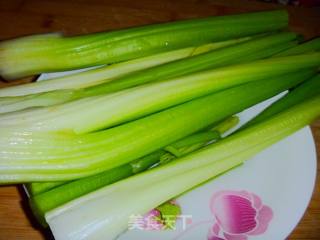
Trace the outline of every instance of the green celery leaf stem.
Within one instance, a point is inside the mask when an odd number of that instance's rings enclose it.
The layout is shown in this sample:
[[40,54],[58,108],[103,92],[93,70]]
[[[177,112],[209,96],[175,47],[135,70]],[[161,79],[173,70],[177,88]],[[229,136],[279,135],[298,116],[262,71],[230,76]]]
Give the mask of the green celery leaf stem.
[[316,95],[320,94],[320,76],[318,73],[317,75],[306,81],[292,90],[288,92],[285,96],[281,98],[277,101],[272,104],[259,114],[244,125],[241,128],[241,129],[258,123],[265,120],[265,119],[269,118],[278,113],[286,109],[303,101]]
[[[202,147],[209,142],[220,139],[220,135],[237,125],[239,121],[239,117],[233,116],[224,120],[220,123],[214,128],[215,130],[196,133],[170,144],[179,150],[184,155],[196,150]],[[172,160],[172,155],[169,157],[167,152],[163,150],[158,150],[156,151],[130,163],[129,163],[132,168],[132,173],[137,173],[141,172],[160,161],[160,159],[166,158]],[[51,189],[59,186],[67,182],[40,182],[25,184],[26,187],[30,196],[38,195],[38,194],[46,192]],[[180,149],[183,147],[188,147],[185,149]],[[107,171],[102,174],[108,173]],[[90,180],[90,177],[86,178]],[[157,161],[154,160],[157,159]]]
[[[45,49],[62,49],[66,47],[75,47],[77,51],[80,46],[83,49],[89,49],[98,45],[136,37],[171,31],[179,30],[192,29],[207,26],[209,25],[218,26],[225,23],[237,25],[237,24],[242,25],[256,19],[260,23],[268,24],[268,23],[272,22],[280,26],[279,28],[285,27],[288,22],[288,15],[286,11],[282,10],[278,10],[276,11],[270,11],[254,13],[227,16],[211,17],[172,22],[159,24],[155,24],[114,31],[75,36],[73,37],[62,37],[61,34],[56,33],[48,34],[43,34],[14,39],[14,40],[6,43],[14,42],[18,42],[23,49],[30,53],[34,52],[37,53],[37,49],[40,53]],[[84,44],[89,43],[88,46]],[[18,52],[22,50],[15,50]],[[31,48],[32,52],[28,49]],[[102,40],[100,42],[96,40]]]
[[278,56],[287,56],[301,54],[311,52],[315,52],[320,51],[320,39],[319,37],[302,43],[277,54],[275,55]]
[[117,181],[128,177],[133,174],[131,164],[126,164],[113,169],[90,177],[84,178],[74,181],[69,182],[54,188],[41,194],[33,196],[29,199],[29,203],[31,207],[33,212],[39,221],[42,225],[46,225],[43,217],[45,212],[78,197],[79,197],[91,191],[98,189],[103,186],[113,183]]
[[[139,71],[125,76],[114,81],[110,81],[83,89],[69,90],[61,90],[38,94],[34,94],[21,97],[15,97],[0,99],[1,108],[0,113],[15,111],[27,108],[34,107],[49,106],[63,103],[86,97],[115,92],[124,89],[154,81],[168,79],[208,69],[215,68],[231,64],[251,61],[272,56],[275,53],[288,48],[292,44],[288,42],[296,39],[296,34],[288,32],[283,32],[254,38],[237,44],[214,50],[197,55],[163,64]],[[93,71],[102,71],[98,69]]]
[[[179,48],[216,41],[224,40],[278,30],[286,27],[288,23],[288,17],[286,11],[272,11],[265,12],[236,15],[203,19],[145,27],[138,29],[125,30],[121,33],[102,33],[68,38],[64,38],[58,35],[35,36],[35,41],[30,37],[3,42],[0,47],[1,51],[0,58],[1,65],[0,74],[7,78],[15,78],[45,72],[50,72],[67,70],[112,63],[131,59],[144,56],[171,49]],[[50,36],[48,40],[46,44],[46,36]],[[120,37],[119,34],[128,35]]]
[[11,87],[0,89],[0,97],[23,96],[33,94],[47,92],[60,89],[76,89],[83,88],[104,82],[113,81],[122,76],[133,72],[151,67],[168,62],[188,57],[230,45],[250,39],[249,37],[238,39],[234,39],[221,42],[211,43],[203,45],[175,50],[161,53],[124,62],[113,64],[68,75],[49,79],[51,81],[39,81]]
[[[99,174],[84,178],[75,181],[67,182],[63,181],[55,182],[37,182],[25,184],[26,187],[30,196],[35,196],[40,194],[45,193],[52,189],[57,189],[59,186],[73,182],[79,181],[80,180],[85,181],[83,180],[92,181],[100,181],[101,185],[102,183],[108,184],[112,182],[117,180],[119,176],[126,175],[126,173],[137,173],[143,171],[158,162],[160,158],[161,154],[166,153],[162,150],[158,150],[139,159],[135,160],[128,164],[128,166],[123,165],[117,168],[107,171],[103,172]],[[83,187],[80,189],[84,191],[88,188]],[[105,178],[106,173],[110,178]],[[102,175],[102,179],[99,178],[98,175]],[[85,185],[90,187],[89,189],[92,189],[89,185]],[[128,171],[129,166],[131,170]],[[107,181],[103,181],[104,178]],[[98,186],[93,184],[92,186]],[[70,192],[68,196],[71,196]],[[61,198],[59,201],[63,201]],[[69,186],[73,186],[73,184]],[[33,197],[30,201],[32,201]]]
[[[56,142],[53,134],[50,138],[50,146],[48,150],[48,139],[46,144],[42,144],[36,133],[29,135],[23,133],[17,138],[9,131],[8,136],[5,132],[2,136],[6,141],[1,140],[0,151],[0,182],[4,183],[13,182],[50,181],[70,180],[95,174],[124,164],[141,157],[202,129],[214,122],[218,122],[229,116],[239,112],[259,102],[277,94],[300,83],[314,73],[307,71],[282,76],[264,81],[257,81],[245,84],[194,100],[143,118],[107,130],[85,135],[71,136],[67,138],[59,135]],[[15,145],[10,145],[13,140]]]
[[[267,120],[228,137],[214,145],[165,165],[132,177],[109,186],[103,188],[70,202],[51,211],[46,214],[46,219],[55,237],[60,238],[63,236],[71,240],[76,239],[85,234],[86,236],[95,237],[108,235],[109,239],[113,239],[127,228],[128,217],[132,214],[144,214],[151,209],[176,196],[196,186],[241,164],[241,163],[272,144],[288,136],[316,119],[320,114],[320,96],[317,96],[291,108]],[[122,197],[126,194],[133,192],[136,194],[129,199]],[[91,232],[85,227],[89,225],[91,226],[95,225],[95,231]],[[78,215],[86,213],[86,218],[78,221]],[[97,222],[97,218],[102,220]],[[105,206],[106,201],[109,205]],[[115,221],[106,221],[111,219]]]
[[220,91],[226,88],[245,83],[296,71],[305,69],[318,67],[320,63],[320,53],[313,53],[286,57],[272,58],[210,70],[179,77],[171,80],[152,83],[106,95],[101,95],[83,99],[60,105],[44,108],[5,114],[0,114],[0,127],[21,129],[32,131],[73,131],[78,134],[86,133],[103,129],[127,122],[163,109],[215,92]]
[[182,139],[176,142],[169,145],[169,146],[174,148],[178,148],[178,149],[183,147],[193,145],[199,143],[207,142],[211,140],[220,139],[221,137],[219,132],[217,131],[204,131],[192,135],[188,137]]
[[240,57],[238,61],[240,61],[237,63],[246,62],[250,62],[258,59],[262,59],[271,57],[275,57],[276,55],[277,54],[288,49],[292,47],[297,46],[298,42],[295,40],[293,41],[292,41],[280,44],[273,45],[268,48],[266,48],[262,50],[260,50],[253,54],[249,54],[245,56]]
[[192,152],[201,148],[208,144],[215,142],[221,139],[221,135],[225,133],[234,127],[238,124],[240,120],[237,116],[232,116],[227,118],[221,122],[217,124],[212,128],[208,130],[203,131],[191,135],[167,146],[164,149],[176,157],[181,157]]
[[108,185],[137,173],[141,172],[147,169],[153,165],[159,162],[160,157],[167,152],[159,150],[154,152],[132,162],[107,171],[103,172],[99,174],[77,180],[65,183],[61,185],[31,197],[29,200],[30,205],[34,214],[42,225],[46,226],[44,218],[44,214],[48,211],[65,203],[102,187]]
[[[288,42],[296,38],[296,34],[284,32],[267,36],[263,36],[234,45],[228,46],[224,48],[216,49],[212,51],[184,59],[165,64],[141,71],[135,74],[127,76],[114,82],[102,84],[91,87],[85,89],[85,96],[92,96],[100,93],[102,94],[112,92],[146,83],[151,81],[162,80],[179,76],[180,75],[186,75],[195,72],[212,68],[215,68],[234,63],[238,63],[247,60],[244,56],[252,54],[251,60],[259,59],[260,55],[258,51],[262,51],[263,58],[269,54],[265,54],[265,49],[272,49],[273,45],[275,48],[277,45],[288,44]],[[254,53],[256,57],[252,57]]]
[[218,127],[222,132],[215,131],[199,132],[178,141],[170,145],[177,149],[184,148],[181,152],[181,155],[168,158],[167,148],[161,149],[129,163],[110,170],[108,170],[99,174],[73,181],[63,183],[59,182],[59,186],[48,186],[48,183],[31,183],[28,188],[33,190],[33,194],[36,187],[36,191],[42,184],[49,187],[48,191],[43,191],[40,193],[34,194],[30,197],[29,202],[33,212],[42,225],[46,226],[46,223],[44,219],[44,214],[54,208],[83,195],[93,191],[101,187],[108,185],[137,173],[142,172],[156,164],[163,158],[166,156],[167,162],[172,160],[176,157],[186,155],[205,146],[209,142],[220,139],[220,135],[231,128],[238,123],[233,119],[237,119],[237,117],[231,117],[218,124],[219,126],[224,125],[226,126],[223,128]]
[[209,130],[214,131],[216,131],[220,133],[220,135],[221,135],[227,132],[236,126],[240,121],[239,117],[237,116],[231,116],[220,123],[214,126]]
[[[25,146],[26,148],[31,150],[34,147],[40,147],[49,151],[53,147],[56,149],[60,148],[64,149],[66,145],[69,147],[68,151],[71,151],[73,147],[75,151],[89,149],[98,145],[99,141],[104,144],[110,141],[114,141],[119,139],[114,137],[108,141],[105,134],[107,132],[113,132],[117,129],[121,129],[128,124],[124,124],[114,128],[101,131],[94,133],[83,135],[75,135],[71,133],[41,133],[36,132],[32,133],[20,133],[16,131],[9,129],[3,129],[3,136],[7,133],[9,134],[8,137],[13,137],[6,139],[10,141],[14,141],[22,147]],[[285,75],[284,81],[281,81],[281,83],[287,83],[289,77],[292,77],[293,81],[304,79],[311,77],[315,72],[307,70],[306,71],[295,73]],[[225,95],[226,92],[229,92],[235,95],[231,89],[242,89],[242,87],[246,89],[246,85],[233,88],[210,95],[219,97]],[[51,145],[46,145],[48,144],[44,141],[48,136],[48,134],[50,135],[52,140],[53,140]],[[258,84],[264,84],[270,80],[266,79],[262,81],[253,82],[255,87]],[[28,142],[24,142],[24,137],[27,138],[35,136],[31,144]],[[6,145],[6,141],[1,141],[1,144],[7,147],[11,147]],[[283,76],[273,78],[276,79],[282,79]],[[191,105],[192,101],[187,103],[187,105]],[[148,119],[150,118],[146,117],[139,120]],[[159,116],[157,115],[150,115],[149,117],[155,116]],[[181,107],[186,105],[182,104]],[[204,99],[208,99],[205,96]],[[130,122],[129,125],[134,122]],[[179,106],[176,107],[179,109]]]
[[62,185],[67,182],[63,181],[53,181],[51,182],[40,182],[28,183],[24,184],[27,194],[30,197],[47,191],[51,189]]

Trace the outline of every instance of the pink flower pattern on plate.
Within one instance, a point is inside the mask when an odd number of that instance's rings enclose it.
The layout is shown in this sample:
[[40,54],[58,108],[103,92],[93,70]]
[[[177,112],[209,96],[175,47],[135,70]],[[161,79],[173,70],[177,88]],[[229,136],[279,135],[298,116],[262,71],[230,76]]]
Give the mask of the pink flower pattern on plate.
[[221,191],[214,194],[211,199],[210,208],[212,213],[215,217],[216,221],[209,231],[208,240],[247,240],[248,236],[259,235],[263,233],[267,230],[269,223],[274,215],[271,208],[262,204],[260,197],[253,193],[250,193],[246,191]]

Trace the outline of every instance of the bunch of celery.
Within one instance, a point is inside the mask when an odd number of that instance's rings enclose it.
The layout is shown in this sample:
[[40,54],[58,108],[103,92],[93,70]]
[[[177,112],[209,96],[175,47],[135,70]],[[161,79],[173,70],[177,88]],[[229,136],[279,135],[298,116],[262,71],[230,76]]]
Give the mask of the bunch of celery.
[[286,27],[288,23],[288,17],[286,12],[282,10],[266,12],[245,14],[197,19],[188,20],[133,28],[110,32],[102,32],[83,36],[63,37],[59,34],[49,34],[23,37],[19,39],[11,40],[1,43],[0,48],[0,75],[10,79],[45,72],[50,72],[67,70],[112,63],[123,61],[149,55],[168,50],[198,45],[211,42],[224,40],[278,30]]
[[260,122],[278,113],[307,99],[320,94],[320,74],[317,75],[306,81],[290,91],[279,100],[269,106],[265,109],[259,114],[255,117],[249,121],[238,130]]
[[320,96],[317,96],[280,113],[269,119],[235,134],[205,149],[177,160],[165,165],[121,181],[88,194],[46,213],[46,219],[56,240],[89,239],[102,239],[105,235],[110,239],[114,239],[126,229],[130,215],[135,214],[145,214],[151,209],[172,198],[240,164],[260,151],[308,124],[320,115]]
[[36,93],[40,93],[63,89],[74,89],[83,88],[106,82],[113,81],[118,78],[131,73],[173,61],[186,58],[234,44],[251,39],[251,37],[249,36],[238,39],[232,39],[220,42],[210,43],[198,46],[184,48],[160,53],[115,64],[105,66],[101,66],[96,69],[92,69],[69,75],[52,78],[48,79],[51,81],[41,81],[24,84],[1,89],[0,90],[0,97],[32,95]]
[[[92,83],[95,78],[97,81],[95,86],[82,87],[79,89],[76,84],[72,89],[64,89],[25,95],[23,96],[0,97],[0,103],[2,106],[0,112],[7,112],[20,110],[25,108],[54,105],[86,97],[109,93],[154,81],[176,77],[211,68],[219,67],[233,63],[242,62],[268,57],[280,51],[296,45],[296,34],[286,32],[259,37],[255,37],[251,41],[247,39],[234,40],[230,40],[226,42],[202,46],[202,48],[208,52],[201,52],[195,48],[196,52],[192,52],[192,56],[180,59],[175,59],[168,63],[164,62],[155,66],[131,73],[121,77],[121,75],[116,78],[106,78],[102,83],[98,84],[105,75],[115,68],[111,66],[92,70],[81,74],[76,74],[52,81],[66,82],[71,85],[76,77],[80,78],[77,82],[91,78],[85,83]],[[18,92],[17,87],[12,87],[10,93],[10,88],[1,92],[0,94],[11,94]],[[132,66],[132,60],[125,64],[116,64],[114,65]],[[183,52],[178,50],[165,55],[178,55],[177,51]],[[26,84],[27,92],[30,87]],[[235,44],[235,41],[240,42],[240,44]],[[217,50],[217,45],[221,46]],[[146,62],[142,58],[141,62]],[[21,86],[20,91],[24,88]],[[227,43],[232,45],[227,46]]]
[[[154,152],[132,162],[128,164],[130,170],[130,174],[138,173],[152,166],[157,165],[157,163],[163,164],[177,157],[181,157],[182,156],[198,149],[214,141],[221,139],[221,135],[230,130],[239,123],[239,118],[235,116],[232,116],[215,125],[207,130],[206,129],[199,132],[186,137],[161,149]],[[68,182],[59,181],[61,182],[42,182],[26,184],[26,186],[29,196],[38,195],[51,189],[64,184]],[[107,176],[108,180],[106,181],[112,181],[113,175],[110,170],[108,176],[103,171],[100,176]],[[120,171],[119,171],[115,171],[117,176]]]
[[131,162],[110,170],[108,170],[99,174],[68,182],[33,183],[26,186],[30,195],[30,204],[35,215],[43,225],[47,225],[44,219],[44,214],[50,210],[81,196],[115,182],[146,170],[151,167],[157,166],[160,164],[165,164],[179,157],[186,155],[221,139],[221,135],[236,125],[240,120],[236,117],[230,117],[211,129],[190,135],[182,139],[163,148]]
[[[1,106],[0,113],[10,112],[32,107],[49,106],[63,103],[85,97],[113,92],[152,81],[169,78],[211,68],[239,62],[243,62],[267,57],[279,52],[276,56],[287,56],[306,52],[315,51],[320,49],[319,39],[315,39],[311,41],[298,45],[294,40],[296,36],[292,33],[280,33],[262,37],[256,37],[249,41],[249,37],[204,45],[199,47],[183,49],[135,60],[78,73],[46,81],[42,81],[23,85],[0,89],[0,102]],[[243,42],[243,44],[235,44]]]
[[[56,34],[32,36],[0,43],[0,75],[11,78],[40,73],[97,66],[96,68],[44,81],[0,90],[0,184],[17,183],[29,183],[30,204],[35,214],[43,225],[49,224],[57,240],[62,239],[113,239],[126,229],[129,214],[145,214],[149,210],[195,186],[240,164],[253,155],[304,126],[320,115],[320,79],[317,73],[320,65],[319,38],[299,45],[297,34],[289,32],[277,32],[287,26],[287,14],[283,11],[264,12],[191,20],[74,37],[62,37]],[[230,117],[262,101],[288,90],[287,94],[231,135],[221,140],[221,134],[237,123],[237,118]]]
[[[57,181],[78,178],[101,172],[124,164],[152,152],[188,135],[200,130],[215,121],[220,121],[226,117],[241,111],[250,106],[295,86],[314,74],[314,70],[305,70],[258,81],[250,82],[190,101],[115,127],[95,132],[84,134],[78,134],[68,131],[31,131],[27,128],[3,128],[0,138],[0,182],[13,182],[44,181],[52,180]],[[253,74],[244,76],[252,78]]]
[[[35,183],[28,185],[29,193],[31,194],[30,203],[34,212],[41,220],[45,224],[42,218],[46,212],[67,202],[99,188],[124,178],[128,177],[134,173],[138,173],[157,163],[162,159],[171,160],[176,157],[180,157],[204,146],[204,143],[219,139],[221,134],[233,127],[238,121],[237,117],[233,117],[214,128],[213,132],[209,131],[198,133],[172,144],[164,148],[132,162],[114,169],[89,177],[67,183],[61,182]],[[271,105],[253,119],[246,124],[245,127],[258,123],[308,98],[310,98],[320,93],[320,74],[316,76],[296,87],[282,98]]]
[[114,126],[167,108],[214,92],[245,83],[296,71],[305,69],[316,68],[320,63],[320,53],[313,53],[311,54],[300,55],[289,57],[281,57],[257,61],[250,63],[236,65],[205,71],[163,81],[143,85],[110,94],[100,95],[84,98],[64,104],[50,107],[23,111],[0,115],[0,128],[11,129],[22,129],[26,131],[69,131],[81,134],[90,132]]

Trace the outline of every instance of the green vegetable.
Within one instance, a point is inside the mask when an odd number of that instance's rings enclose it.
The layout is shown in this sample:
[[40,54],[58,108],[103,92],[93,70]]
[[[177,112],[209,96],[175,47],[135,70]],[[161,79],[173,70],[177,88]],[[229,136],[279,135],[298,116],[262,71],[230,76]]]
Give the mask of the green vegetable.
[[[44,214],[48,211],[74,199],[105,186],[145,170],[158,163],[162,158],[166,157],[166,159],[171,161],[179,156],[169,154],[165,151],[160,149],[154,152],[132,162],[98,174],[70,182],[66,182],[61,186],[54,187],[48,191],[43,192],[30,197],[29,202],[33,212],[41,224],[45,226]],[[216,130],[212,131],[207,131],[193,134],[170,145],[174,147],[179,152],[184,155],[188,154],[208,144],[208,142],[220,139],[220,135],[224,132],[219,132]],[[222,129],[226,131],[234,126],[237,122],[238,117],[233,117],[229,119],[229,118],[219,125],[229,126]],[[32,183],[29,187],[33,192],[41,187],[41,184],[48,184],[46,183]],[[188,150],[185,149],[189,146]]]
[[[191,148],[192,150],[194,147],[198,148],[205,145],[205,144],[211,140],[216,139],[220,139],[221,137],[219,132],[215,131],[210,131],[206,132],[201,132],[197,134],[195,134],[190,137],[185,138],[177,142],[173,143],[168,146],[167,146],[163,149],[170,153],[175,157],[181,157],[181,156],[189,153]],[[184,150],[187,149],[187,151]]]
[[148,84],[106,95],[100,95],[46,108],[34,109],[18,112],[9,113],[0,115],[0,128],[13,129],[12,131],[22,130],[27,131],[69,131],[78,134],[87,133],[121,124],[172,106],[230,87],[248,82],[292,72],[303,69],[314,68],[320,65],[320,53],[313,53],[302,55],[268,59],[211,70],[180,77],[166,81],[162,81]]
[[167,152],[160,157],[160,163],[163,164],[170,162],[172,159],[184,156],[209,144],[214,140],[216,141],[221,139],[221,135],[231,129],[239,123],[239,118],[235,116],[232,116],[218,124],[215,124],[215,126],[209,128],[208,130],[197,133],[182,139],[174,143],[172,143],[164,148]]
[[[239,118],[235,116],[232,116],[218,124],[215,124],[213,127],[201,132],[193,134],[175,142],[164,148],[170,148],[170,146],[174,148],[176,152],[179,152],[179,156],[185,155],[202,147],[206,145],[206,143],[211,141],[220,139],[220,135],[226,132],[231,129],[239,123]],[[38,194],[46,192],[51,189],[66,183],[67,182],[60,181],[58,182],[39,182],[27,184],[25,186],[30,196],[38,195]],[[143,157],[139,159],[141,160],[136,160],[128,164],[134,165],[134,174],[144,170],[146,166],[147,167],[149,162],[148,157]],[[168,162],[177,157],[177,155],[173,155],[165,151],[159,150],[162,154],[157,161],[163,163],[164,161]],[[157,158],[157,154],[151,153],[152,157],[150,156],[151,159]],[[154,164],[152,161],[150,165]],[[105,173],[101,173],[102,175]]]
[[71,180],[95,174],[124,164],[150,153],[186,136],[198,131],[204,128],[213,122],[218,122],[231,115],[241,111],[248,107],[296,85],[312,75],[314,71],[303,71],[295,73],[245,84],[194,100],[119,126],[109,129],[88,134],[76,135],[70,132],[30,132],[19,130],[3,129],[0,138],[0,183],[51,181]]
[[0,89],[0,96],[2,97],[31,95],[34,94],[47,92],[55,90],[67,90],[83,88],[105,82],[113,81],[127,74],[130,74],[136,71],[145,69],[176,60],[185,58],[230,45],[250,39],[249,37],[238,39],[234,39],[221,42],[211,43],[199,46],[185,48],[157,54],[128,61],[101,67],[69,75],[48,79],[51,81],[39,81]]
[[[178,151],[182,148],[192,145],[196,145],[200,143],[203,144],[215,139],[220,139],[220,135],[231,129],[239,123],[239,118],[235,116],[231,116],[220,123],[215,125],[211,128],[199,132],[186,137],[173,143],[169,145],[172,146]],[[47,191],[55,187],[67,182],[42,182],[26,184],[26,187],[28,191],[29,195],[36,195]],[[134,160],[131,164],[135,163],[135,172],[139,172],[136,170],[141,167],[142,161]]]
[[232,116],[227,119],[228,120],[223,121],[219,124],[218,124],[212,128],[210,129],[213,131],[217,131],[223,134],[230,130],[240,122],[239,118],[236,116]]
[[316,38],[309,41],[303,43],[297,46],[295,46],[277,54],[275,55],[278,56],[287,56],[301,54],[305,53],[312,52],[320,51],[320,38]]
[[23,96],[0,98],[0,104],[1,106],[0,113],[15,111],[31,107],[49,106],[75,100],[81,98],[114,92],[131,87],[147,83],[153,81],[164,80],[185,75],[207,69],[219,67],[230,64],[250,61],[268,57],[280,51],[288,48],[292,44],[296,45],[296,43],[290,43],[296,38],[296,34],[285,32],[267,36],[257,37],[249,41],[245,41],[239,44],[234,44],[228,47],[221,48],[198,55],[170,62],[166,64],[162,64],[127,75],[114,81],[109,81],[90,87],[84,89],[68,90],[61,90]]
[[260,122],[290,107],[303,101],[316,95],[320,94],[320,76],[319,74],[314,77],[298,86],[288,93],[283,97],[279,100],[275,102],[272,104],[259,114],[243,126],[242,125],[241,129]]
[[159,162],[160,157],[167,153],[161,149],[156,151],[129,163],[110,170],[105,171],[96,175],[69,182],[62,181],[56,182],[41,182],[26,184],[28,192],[30,195],[32,208],[38,210],[33,210],[37,216],[44,213],[45,211],[61,204],[89,192],[99,188],[99,187],[110,184],[144,170]]
[[45,217],[56,240],[91,239],[99,239],[106,235],[110,239],[114,239],[127,228],[129,217],[133,214],[145,214],[151,209],[184,192],[224,172],[233,168],[262,150],[308,124],[320,115],[320,95],[291,108],[269,119],[230,136],[215,144],[195,153],[179,159],[163,166],[126,179],[93,192],[59,207],[47,213]]
[[199,55],[165,64],[144,70],[145,71],[140,71],[133,75],[129,75],[115,82],[102,84],[85,89],[85,96],[89,96],[117,91],[122,89],[139,85],[143,83],[177,77],[181,75],[185,75],[203,70],[215,68],[231,64],[255,60],[262,58],[268,57],[288,47],[289,42],[295,40],[297,35],[289,32],[281,33],[258,37],[236,44],[204,53]]
[[153,54],[164,51],[207,43],[215,41],[219,41],[267,32],[285,28],[288,23],[288,17],[286,11],[280,10],[272,11],[197,19],[161,24],[152,25],[110,32],[105,32],[73,37],[62,37],[58,34],[50,34],[31,36],[21,38],[2,42],[0,46],[0,75],[9,79],[45,72],[53,72],[67,70],[112,63],[123,61]]
[[58,181],[54,182],[54,181],[52,182],[37,182],[24,184],[25,191],[26,191],[28,196],[31,197],[38,194],[42,193],[59,186],[63,185],[66,182],[64,181]]

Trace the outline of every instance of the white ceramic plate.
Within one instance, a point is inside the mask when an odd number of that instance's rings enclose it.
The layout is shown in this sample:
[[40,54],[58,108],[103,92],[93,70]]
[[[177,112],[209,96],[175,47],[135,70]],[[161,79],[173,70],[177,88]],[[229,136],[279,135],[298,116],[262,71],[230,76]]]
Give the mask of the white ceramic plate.
[[[181,207],[182,213],[174,230],[153,231],[141,230],[139,226],[128,226],[133,229],[121,235],[118,240],[142,240],[146,239],[159,240],[175,239],[188,240],[242,240],[249,239],[256,240],[285,239],[298,223],[307,207],[311,197],[314,186],[316,174],[316,153],[313,138],[309,127],[307,127],[267,149],[248,161],[243,165],[177,198],[177,202]],[[277,98],[275,97],[257,105],[239,114],[241,122],[245,122]],[[60,75],[60,74],[43,74],[38,80],[42,80]]]

